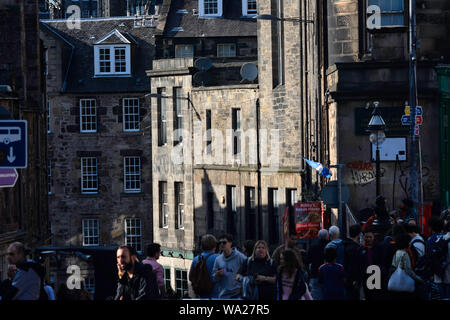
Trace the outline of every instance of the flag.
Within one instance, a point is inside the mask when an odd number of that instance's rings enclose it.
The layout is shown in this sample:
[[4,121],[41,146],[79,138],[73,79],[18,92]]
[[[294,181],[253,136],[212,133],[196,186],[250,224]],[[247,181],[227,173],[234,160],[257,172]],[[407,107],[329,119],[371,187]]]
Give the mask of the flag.
[[305,158],[303,158],[308,164],[309,165],[319,172],[319,174],[327,178],[328,179],[330,179],[332,175],[330,171],[327,167],[325,167],[320,163],[309,160]]

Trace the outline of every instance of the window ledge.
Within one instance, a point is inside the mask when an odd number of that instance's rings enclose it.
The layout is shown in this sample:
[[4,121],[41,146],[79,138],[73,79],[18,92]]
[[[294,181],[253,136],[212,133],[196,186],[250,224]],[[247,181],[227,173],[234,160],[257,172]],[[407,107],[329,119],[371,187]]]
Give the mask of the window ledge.
[[95,198],[99,197],[99,193],[97,192],[95,193],[81,193],[80,196],[82,198]]
[[367,32],[370,33],[376,34],[379,33],[403,33],[408,31],[408,26],[384,26],[386,27],[382,27],[379,29],[367,29]]
[[133,76],[130,74],[97,74],[99,75],[94,75],[93,78],[113,78],[117,77],[122,78],[130,78]]
[[120,197],[144,197],[145,195],[142,191],[140,192],[122,192],[120,193]]

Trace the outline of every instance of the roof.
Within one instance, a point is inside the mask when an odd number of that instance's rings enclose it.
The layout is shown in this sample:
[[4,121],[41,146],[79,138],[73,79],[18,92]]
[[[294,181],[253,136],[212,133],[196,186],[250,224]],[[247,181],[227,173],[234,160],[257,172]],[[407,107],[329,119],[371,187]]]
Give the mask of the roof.
[[202,17],[197,14],[194,15],[194,11],[198,12],[198,0],[170,0],[170,8],[164,30],[163,37],[222,37],[226,36],[231,37],[256,37],[257,33],[257,26],[256,19],[246,17],[242,17],[242,0],[223,0],[223,17]]
[[[70,93],[101,93],[124,92],[144,92],[150,90],[150,85],[144,70],[151,69],[155,53],[154,38],[160,31],[153,27],[135,27],[135,21],[141,22],[142,18],[137,20],[133,17],[117,17],[113,18],[82,19],[75,21],[80,23],[80,29],[75,28],[65,20],[42,20],[41,22],[45,27],[41,29],[56,38],[65,42],[68,47],[73,47],[71,55],[63,55],[63,64],[68,66],[64,71],[67,82],[62,91]],[[130,44],[133,48],[134,52],[131,59],[131,77],[124,77],[94,78],[94,47],[97,44]]]

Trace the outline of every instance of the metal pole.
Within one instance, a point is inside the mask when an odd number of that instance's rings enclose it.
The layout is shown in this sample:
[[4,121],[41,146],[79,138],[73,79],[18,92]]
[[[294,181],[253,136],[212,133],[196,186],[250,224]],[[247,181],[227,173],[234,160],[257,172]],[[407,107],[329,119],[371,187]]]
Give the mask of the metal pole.
[[415,127],[415,123],[417,98],[416,75],[416,23],[415,4],[415,0],[409,0],[410,13],[409,26],[410,57],[409,64],[409,84],[410,116],[411,118],[410,129],[410,191],[412,203],[413,203],[412,212],[413,217],[417,219],[418,194],[417,193],[417,159],[416,150]]
[[378,197],[381,193],[380,172],[380,154],[379,145],[377,141],[376,154],[376,197]]
[[344,221],[342,213],[342,194],[341,175],[341,168],[339,164],[337,165],[337,169],[338,189],[338,223],[342,234],[343,228],[343,221]]
[[423,213],[424,208],[423,197],[423,184],[422,177],[423,179],[422,162],[422,154],[421,147],[420,134],[418,140],[419,157],[419,161],[420,179],[420,202],[419,219],[418,224],[421,228],[422,234],[424,230],[422,229],[424,228],[423,223],[424,220],[423,219],[424,211]]

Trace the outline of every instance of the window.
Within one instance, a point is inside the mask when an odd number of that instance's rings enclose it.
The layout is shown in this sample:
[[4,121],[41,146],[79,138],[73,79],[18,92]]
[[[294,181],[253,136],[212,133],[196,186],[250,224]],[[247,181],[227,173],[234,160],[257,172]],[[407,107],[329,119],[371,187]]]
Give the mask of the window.
[[160,227],[163,228],[167,228],[168,226],[168,216],[169,212],[168,207],[168,199],[167,186],[167,182],[163,181],[159,181],[159,197],[160,217]]
[[297,189],[286,189],[286,206],[291,207],[295,207],[293,206],[297,203],[298,199],[297,193]]
[[103,45],[97,45],[94,47],[95,67],[95,76],[120,75],[128,75],[131,73],[130,46],[128,45],[111,45],[107,46]]
[[[159,97],[158,99],[157,97],[157,107],[158,129],[158,145],[161,146],[165,145],[167,143],[166,128],[166,121],[167,123],[166,114],[166,105],[165,98],[163,98]],[[160,95],[164,95],[166,89],[162,88],[158,88],[157,90],[157,94]]]
[[97,165],[97,158],[93,157],[85,157],[81,159],[81,189],[82,193],[98,193],[98,188]]
[[375,5],[380,7],[381,13],[381,27],[386,27],[405,26],[404,5],[404,0],[368,0],[367,4],[368,6]]
[[187,44],[177,44],[179,45],[175,45],[175,58],[193,58],[194,56],[194,49],[193,45]]
[[227,186],[227,233],[234,234],[236,234],[236,228],[235,219],[237,214],[236,191],[236,187],[234,186]]
[[240,153],[241,141],[241,111],[242,110],[233,108],[232,111],[232,119],[233,139],[233,155],[236,155]]
[[211,154],[212,152],[212,131],[211,133],[212,125],[211,111],[212,110],[208,109],[206,111],[206,138],[206,150],[207,154]]
[[279,85],[283,85],[285,80],[284,79],[285,74],[284,71],[284,30],[282,21],[281,21],[283,9],[282,0],[276,0],[272,2],[272,15],[273,15],[281,19],[277,21],[272,21],[272,70],[273,86],[274,88]]
[[99,244],[99,220],[97,219],[83,219],[82,222],[83,245],[84,246],[98,246]]
[[80,132],[84,133],[91,132],[96,132],[97,130],[97,125],[96,104],[96,100],[94,99],[80,99]]
[[87,291],[91,293],[91,297],[94,297],[95,291],[95,277],[91,277],[93,276],[89,277],[86,277],[84,280],[85,288]]
[[174,87],[176,88],[173,88],[173,106],[174,128],[174,143],[175,145],[181,142],[182,142],[183,117],[182,110],[183,110],[182,97],[182,88],[178,87]]
[[171,271],[170,267],[163,267],[164,275],[164,282],[166,290],[166,292],[168,288],[172,288],[171,283]]
[[236,55],[236,45],[234,44],[217,44],[217,56],[220,57],[235,57]]
[[208,209],[207,216],[207,221],[208,229],[213,229],[214,227],[214,209],[213,205],[214,197],[215,194],[212,192],[208,192],[207,195],[207,211]]
[[53,189],[52,172],[52,163],[50,159],[48,162],[48,194],[51,195],[53,194]]
[[242,15],[245,16],[253,16],[257,14],[257,0],[242,0]]
[[175,272],[175,276],[176,292],[179,297],[182,298],[188,293],[187,270],[177,269],[176,267]]
[[142,248],[142,234],[141,219],[137,218],[129,218],[125,219],[125,245],[134,247],[137,252],[141,254]]
[[139,98],[124,98],[123,101],[123,130],[126,132],[136,132],[140,130],[140,117]]
[[141,166],[141,161],[140,157],[124,157],[124,191],[127,193],[136,193],[141,192],[141,172],[140,164]]
[[278,228],[279,224],[278,207],[278,191],[277,189],[269,188],[268,200],[269,218],[268,224],[269,226],[269,244],[278,244],[279,242],[279,232]]
[[175,182],[175,203],[176,223],[176,228],[179,229],[183,229],[184,227],[184,186],[182,182]]
[[245,199],[246,217],[245,219],[246,239],[252,240],[256,240],[256,228],[257,224],[256,217],[255,192],[255,188],[253,187],[245,187]]
[[200,0],[199,3],[199,12],[201,16],[222,16],[222,0]]

